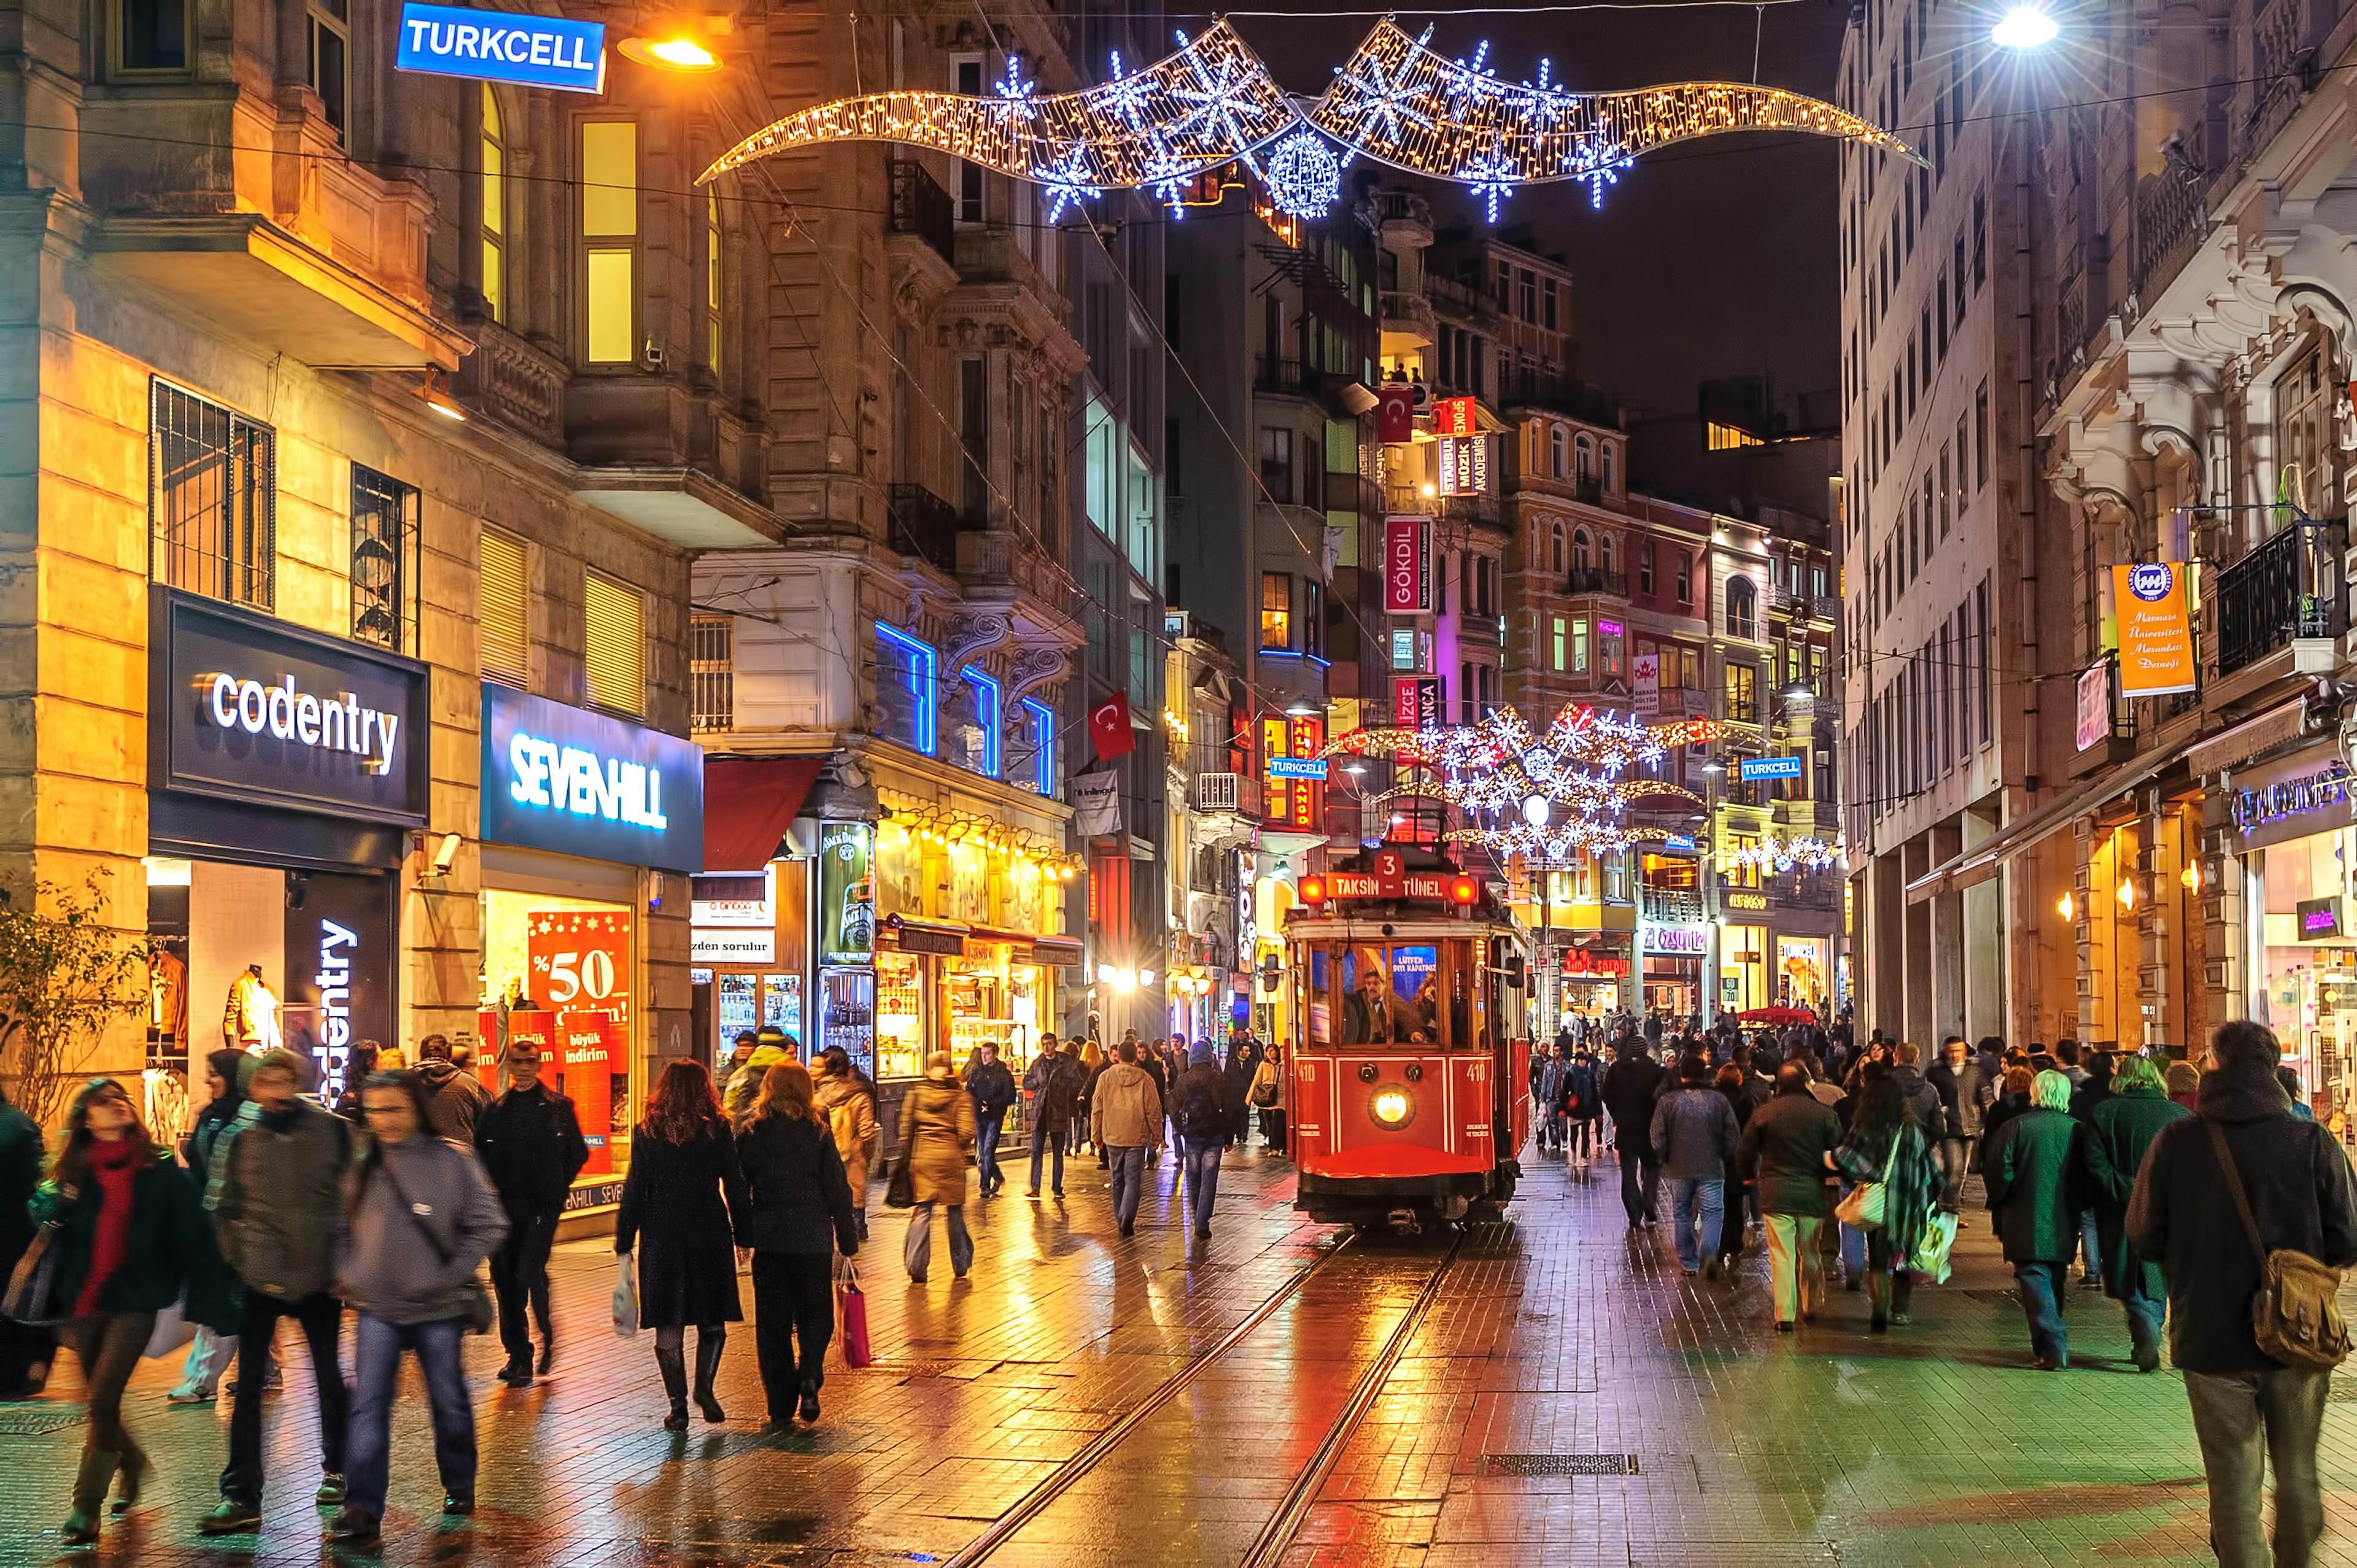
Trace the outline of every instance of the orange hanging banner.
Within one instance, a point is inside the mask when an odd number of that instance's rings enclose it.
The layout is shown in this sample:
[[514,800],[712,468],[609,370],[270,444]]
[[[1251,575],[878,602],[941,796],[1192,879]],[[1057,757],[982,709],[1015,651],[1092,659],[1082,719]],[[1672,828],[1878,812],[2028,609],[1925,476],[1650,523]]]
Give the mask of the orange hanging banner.
[[2113,566],[2114,600],[2118,639],[2120,694],[2125,697],[2147,696],[2192,691],[2197,687],[2196,664],[2190,627],[2185,564],[2168,563],[2147,563]]

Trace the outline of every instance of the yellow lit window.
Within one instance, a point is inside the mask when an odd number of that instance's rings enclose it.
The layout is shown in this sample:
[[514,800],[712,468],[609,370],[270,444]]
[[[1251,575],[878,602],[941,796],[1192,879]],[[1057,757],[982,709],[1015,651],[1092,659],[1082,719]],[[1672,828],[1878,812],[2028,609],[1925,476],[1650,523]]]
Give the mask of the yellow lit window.
[[481,294],[487,312],[494,321],[505,321],[503,280],[504,221],[504,156],[502,126],[496,97],[489,83],[481,87],[480,167],[481,199],[480,242]]
[[1265,650],[1287,650],[1291,649],[1292,583],[1288,573],[1264,573],[1261,614],[1261,647]]
[[1762,440],[1738,428],[1715,422],[1708,422],[1706,425],[1706,448],[1713,451],[1725,450],[1766,445]]
[[524,689],[529,685],[527,586],[527,555],[525,544],[511,537],[488,531],[482,535],[479,554],[479,615],[481,676],[487,680]]
[[723,299],[723,238],[719,212],[719,191],[716,186],[706,193],[706,260],[707,364],[716,381],[723,374],[725,338]]
[[645,643],[643,600],[638,590],[593,572],[587,574],[585,587],[585,668],[587,700],[597,706],[635,715],[643,713]]
[[629,121],[591,121],[581,124],[582,233],[585,243],[586,359],[592,363],[627,363],[635,353],[635,260],[637,224],[636,125]]

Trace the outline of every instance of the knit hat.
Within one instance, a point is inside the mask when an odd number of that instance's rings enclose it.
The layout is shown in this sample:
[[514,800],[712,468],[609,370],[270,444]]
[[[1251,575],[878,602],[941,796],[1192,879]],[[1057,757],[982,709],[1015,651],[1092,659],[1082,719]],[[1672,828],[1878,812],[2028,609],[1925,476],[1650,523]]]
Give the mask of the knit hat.
[[1215,1061],[1215,1049],[1208,1040],[1199,1040],[1189,1047],[1188,1058],[1189,1066],[1213,1065]]
[[247,1056],[239,1066],[239,1087],[241,1093],[250,1093],[250,1087],[255,1077],[266,1069],[285,1069],[293,1075],[298,1090],[307,1086],[305,1058],[283,1047]]

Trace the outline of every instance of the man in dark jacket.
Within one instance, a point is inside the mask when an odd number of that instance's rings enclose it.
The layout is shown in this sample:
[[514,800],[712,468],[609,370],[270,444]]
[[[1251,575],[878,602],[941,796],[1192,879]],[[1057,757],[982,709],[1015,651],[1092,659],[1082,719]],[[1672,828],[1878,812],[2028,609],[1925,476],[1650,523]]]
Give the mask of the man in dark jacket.
[[1614,1046],[1616,1058],[1603,1075],[1602,1098],[1615,1126],[1614,1137],[1621,1175],[1621,1197],[1631,1230],[1652,1225],[1660,1176],[1659,1157],[1648,1141],[1655,1099],[1665,1074],[1634,1035],[1625,1035]]
[[1940,1153],[1944,1180],[1941,1206],[1943,1212],[1955,1213],[1960,1208],[1962,1187],[1969,1168],[1969,1149],[1977,1133],[1983,1096],[1982,1075],[1961,1036],[1950,1035],[1942,1041],[1941,1057],[1923,1075],[1938,1095],[1941,1106]]
[[1178,1133],[1184,1172],[1187,1206],[1193,1215],[1195,1236],[1208,1237],[1216,1192],[1222,1150],[1242,1118],[1243,1102],[1217,1062],[1214,1049],[1208,1041],[1200,1041],[1190,1049],[1188,1067],[1174,1084],[1169,1101],[1171,1118]]
[[996,1156],[1003,1133],[1005,1114],[1017,1101],[1017,1086],[1011,1071],[999,1060],[996,1045],[986,1041],[979,1047],[980,1059],[965,1085],[974,1106],[977,1132],[976,1167],[983,1196],[993,1196],[1005,1186],[1005,1176]]
[[420,1062],[414,1073],[426,1098],[432,1135],[473,1146],[481,1115],[492,1101],[490,1091],[470,1072],[463,1071],[453,1064],[451,1044],[444,1036],[433,1035],[419,1043]]
[[511,1088],[486,1110],[477,1126],[477,1153],[503,1205],[508,1222],[506,1237],[489,1261],[498,1301],[500,1339],[509,1358],[499,1377],[514,1388],[530,1387],[536,1374],[526,1310],[538,1323],[543,1344],[536,1371],[544,1376],[554,1364],[548,1260],[572,1182],[587,1162],[588,1150],[572,1101],[542,1082],[543,1058],[535,1043],[520,1039],[511,1045],[507,1059]]
[[[2270,1454],[2276,1466],[2274,1562],[2306,1564],[2323,1524],[2316,1460],[2330,1374],[2286,1367],[2261,1354],[2253,1334],[2251,1305],[2259,1288],[2261,1251],[2295,1249],[2337,1269],[2357,1264],[2357,1199],[2347,1159],[2324,1128],[2295,1119],[2274,1075],[2280,1047],[2266,1026],[2242,1020],[2219,1028],[2199,1090],[2199,1115],[2173,1122],[2152,1139],[2126,1213],[2126,1234],[2141,1257],[2161,1260],[2168,1284],[2172,1360],[2183,1374],[2209,1485],[2212,1545],[2224,1565],[2255,1564],[2269,1561],[2260,1525],[2264,1464]],[[2222,1138],[2260,1234],[2255,1241],[2244,1224],[2216,1154]]]
[[306,1064],[294,1052],[276,1047],[240,1064],[246,1105],[213,1150],[207,1198],[223,1260],[243,1283],[237,1384],[232,1403],[229,1461],[221,1477],[221,1502],[199,1523],[203,1534],[247,1533],[258,1529],[264,1480],[263,1412],[270,1348],[280,1317],[296,1319],[308,1343],[317,1392],[324,1476],[316,1500],[339,1505],[345,1498],[344,1462],[350,1403],[339,1357],[342,1304],[334,1294],[337,1239],[343,1214],[342,1180],[351,1158],[350,1124],[299,1095]]
[[1797,1062],[1787,1062],[1777,1070],[1774,1097],[1753,1112],[1738,1145],[1737,1165],[1754,1187],[1767,1237],[1775,1317],[1778,1331],[1790,1332],[1796,1317],[1813,1318],[1824,1294],[1818,1233],[1832,1207],[1826,1191],[1826,1155],[1842,1142],[1843,1130],[1833,1112],[1811,1095],[1808,1069]]
[[2126,1211],[2147,1150],[2164,1127],[2191,1112],[2168,1098],[2159,1068],[2146,1057],[2130,1055],[2106,1074],[2107,1090],[2085,1121],[2083,1152],[2089,1192],[2097,1209],[2105,1292],[2123,1304],[2130,1327],[2136,1364],[2142,1372],[2155,1372],[2160,1366],[2159,1338],[2166,1287],[2158,1262],[2143,1259],[2125,1235]]
[[[1720,1269],[1719,1251],[1724,1221],[1725,1173],[1740,1134],[1736,1115],[1727,1098],[1709,1086],[1713,1071],[1706,1058],[1692,1055],[1681,1063],[1679,1086],[1658,1101],[1650,1126],[1649,1143],[1656,1154],[1673,1195],[1675,1251],[1684,1272],[1690,1276],[1705,1266],[1706,1278],[1717,1279]],[[1699,1218],[1700,1240],[1695,1231]]]
[[2006,1262],[2014,1267],[2033,1349],[2033,1366],[2043,1371],[2068,1366],[2068,1336],[2061,1319],[2064,1276],[2077,1247],[2080,1212],[2084,1208],[2082,1144],[2084,1130],[2067,1114],[2072,1086],[2066,1076],[2050,1070],[2033,1079],[2030,1108],[2005,1122],[1984,1158],[1983,1175]]
[[1060,1049],[1055,1035],[1043,1033],[1040,1051],[1028,1070],[1022,1087],[1033,1099],[1034,1112],[1028,1197],[1039,1197],[1043,1155],[1053,1153],[1051,1189],[1055,1197],[1061,1197],[1065,1144],[1080,1090],[1086,1083],[1087,1072],[1075,1053]]

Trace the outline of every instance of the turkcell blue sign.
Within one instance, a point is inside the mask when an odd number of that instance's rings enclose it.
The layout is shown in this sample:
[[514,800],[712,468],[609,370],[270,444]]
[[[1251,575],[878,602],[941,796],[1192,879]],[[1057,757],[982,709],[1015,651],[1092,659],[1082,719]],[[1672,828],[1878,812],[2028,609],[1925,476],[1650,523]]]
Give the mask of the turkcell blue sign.
[[1803,778],[1803,759],[1795,756],[1744,758],[1741,764],[1741,778],[1747,781],[1763,779],[1799,779]]
[[692,742],[490,683],[482,686],[480,834],[482,841],[691,874],[703,868],[703,750]]
[[1327,779],[1328,764],[1324,759],[1275,757],[1268,760],[1268,774],[1272,779],[1321,780]]
[[602,92],[604,66],[604,25],[548,16],[409,2],[402,6],[396,64],[400,70],[593,93]]
[[1690,853],[1695,850],[1695,841],[1688,835],[1670,834],[1665,836],[1664,846],[1668,850]]

